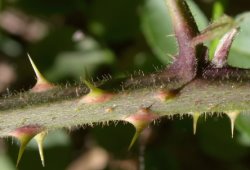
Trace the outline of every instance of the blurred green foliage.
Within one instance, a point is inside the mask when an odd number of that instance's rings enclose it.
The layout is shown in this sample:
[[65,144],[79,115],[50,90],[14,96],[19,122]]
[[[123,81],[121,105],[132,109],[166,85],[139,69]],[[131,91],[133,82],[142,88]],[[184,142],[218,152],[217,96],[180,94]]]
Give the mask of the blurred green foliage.
[[[176,41],[173,35],[171,22],[163,0],[75,0],[71,1],[65,0],[2,0],[0,15],[0,62],[10,63],[16,71],[17,80],[8,87],[12,90],[28,89],[35,83],[34,74],[25,53],[29,52],[42,73],[51,81],[57,83],[62,83],[79,81],[80,77],[84,78],[86,69],[93,79],[102,78],[106,75],[111,75],[115,78],[126,77],[140,70],[148,73],[169,64],[177,51]],[[139,158],[144,157],[145,170],[184,169],[249,169],[250,152],[250,129],[249,116],[240,116],[236,121],[237,132],[234,139],[230,139],[230,126],[229,121],[225,116],[219,117],[208,117],[206,121],[201,117],[198,125],[197,136],[192,136],[192,121],[189,117],[185,117],[181,120],[175,115],[174,120],[164,119],[152,128],[153,132],[147,145],[145,152],[140,152],[140,146],[136,145],[131,151],[126,151],[133,133],[133,126],[120,123],[103,127],[98,125],[94,128],[87,128],[74,131],[70,135],[63,130],[51,133],[46,140],[45,147],[46,168],[41,168],[37,149],[32,143],[25,153],[19,169],[25,170],[38,169],[58,170],[65,169],[80,156],[85,154],[89,147],[93,145],[98,145],[104,148],[114,160],[134,160],[139,165]],[[237,67],[250,68],[250,51],[249,12],[235,16],[241,27],[241,30],[234,43],[230,53],[229,64]],[[213,3],[204,2],[200,0],[187,0],[201,30],[207,26],[211,16],[216,15],[211,13]],[[12,145],[10,139],[0,152],[0,170],[14,170],[17,151],[17,145]],[[235,9],[229,7],[235,3],[228,0],[226,11],[234,13]],[[120,169],[109,164],[106,169]],[[202,6],[201,10],[196,2]],[[237,9],[242,7],[238,4]],[[206,11],[205,15],[202,11]]]
[[250,66],[250,50],[248,45],[250,41],[249,37],[250,33],[250,28],[249,30],[250,24],[250,13],[248,12],[244,12],[246,13],[240,14],[236,17],[236,21],[238,21],[240,26],[240,32],[235,39],[235,40],[232,47],[231,52],[229,56],[229,64],[238,67],[245,68],[249,68]]
[[[171,24],[171,19],[166,9],[165,2],[162,0],[145,0],[144,3],[141,8],[140,13],[142,24],[141,22],[143,32],[148,43],[152,49],[156,57],[160,58],[158,59],[164,63],[168,64],[172,61],[172,57],[176,54],[178,50],[177,43],[174,36],[173,30]],[[194,2],[189,0],[187,1],[200,29],[204,29],[207,25],[208,22],[207,19]]]

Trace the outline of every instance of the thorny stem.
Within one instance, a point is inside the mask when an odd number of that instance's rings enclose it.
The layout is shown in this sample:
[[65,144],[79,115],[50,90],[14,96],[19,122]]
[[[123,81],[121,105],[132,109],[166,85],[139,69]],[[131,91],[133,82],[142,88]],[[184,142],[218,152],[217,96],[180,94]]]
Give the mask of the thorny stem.
[[[84,104],[79,107],[78,103],[79,99],[76,94],[76,92],[69,98],[59,99],[61,100],[47,101],[46,97],[38,103],[34,103],[33,101],[27,101],[26,105],[20,106],[19,102],[16,103],[15,109],[10,108],[0,111],[0,136],[3,137],[8,136],[9,133],[18,127],[33,125],[39,125],[44,128],[50,130],[58,128],[68,128],[70,129],[87,125],[91,125],[94,123],[105,123],[109,121],[120,120],[124,120],[131,115],[137,112],[142,107],[147,107],[152,105],[151,110],[154,113],[160,116],[164,116],[178,114],[193,114],[193,112],[205,113],[224,112],[233,111],[237,110],[246,113],[250,110],[250,93],[249,89],[250,85],[250,81],[246,81],[210,80],[201,80],[195,79],[184,87],[175,98],[168,102],[163,102],[155,97],[160,88],[159,86],[150,87],[139,89],[134,89],[126,90],[117,94],[113,99],[105,103],[91,104]],[[17,96],[12,98],[11,98],[9,102],[13,102],[13,106],[16,101],[25,100],[25,98],[21,99]],[[61,89],[61,92],[68,91],[75,91],[76,87],[72,87],[69,89]],[[2,97],[0,102],[4,103],[5,101]],[[44,96],[51,96],[47,92]],[[52,90],[51,92],[56,95]]]
[[[179,51],[173,64],[162,71],[150,75],[124,81],[120,85],[126,89],[119,92],[109,101],[103,103],[93,104],[83,104],[79,105],[79,99],[89,91],[85,87],[81,86],[56,88],[42,93],[33,93],[27,92],[0,98],[0,137],[8,136],[10,132],[19,127],[31,125],[39,125],[49,130],[57,128],[73,128],[86,124],[90,125],[96,122],[100,123],[117,120],[124,120],[129,116],[137,112],[142,106],[146,107],[151,105],[152,112],[161,116],[186,113],[191,114],[195,112],[203,113],[208,112],[229,112],[233,111],[246,112],[250,111],[250,93],[249,89],[250,85],[250,70],[237,69],[229,67],[215,68],[206,61],[205,53],[203,46],[192,46],[191,41],[199,32],[185,1],[181,0],[166,0],[173,22],[175,33],[179,46]],[[167,102],[159,101],[156,97],[158,90],[164,87],[171,88],[181,88],[178,95],[172,100]],[[202,53],[198,53],[201,49]]]
[[[203,65],[205,62],[205,58],[206,48],[200,45],[193,46],[191,42],[199,33],[198,28],[191,13],[189,8],[184,0],[166,0],[166,2],[172,21],[176,38],[178,43],[179,48],[179,52],[176,56],[172,65],[161,71],[157,73],[154,73],[144,77],[139,77],[135,80],[129,80],[124,83],[125,87],[127,87],[135,84],[152,85],[159,84],[163,84],[168,88],[173,88],[177,89],[182,87],[189,82],[197,75],[197,71],[200,70],[199,64]],[[169,86],[169,82],[173,85],[175,86]]]
[[[238,69],[221,64],[222,68],[216,68],[207,60],[207,49],[202,45],[192,45],[192,41],[199,33],[198,29],[189,8],[184,0],[166,0],[167,5],[172,19],[175,33],[179,46],[179,51],[173,64],[162,71],[145,76],[129,79],[118,84],[125,90],[114,93],[112,91],[112,98],[98,103],[79,102],[81,98],[89,92],[85,86],[73,86],[68,88],[55,86],[44,91],[37,93],[33,91],[0,97],[0,137],[6,137],[20,128],[26,128],[32,126],[42,127],[46,132],[58,128],[66,128],[70,129],[88,125],[92,126],[95,123],[108,123],[110,121],[126,121],[132,123],[138,132],[144,130],[137,127],[138,123],[147,125],[157,117],[166,116],[177,114],[191,114],[194,118],[194,134],[196,131],[197,120],[201,113],[226,113],[229,117],[231,121],[231,131],[233,136],[233,130],[234,122],[238,113],[248,113],[250,110],[250,70]],[[225,63],[231,43],[233,35],[225,38],[216,54]],[[166,96],[167,101],[159,100],[159,91],[173,90],[179,94],[167,98]],[[139,110],[150,107],[150,114],[142,115],[138,115]],[[40,147],[41,159],[44,165],[43,153]],[[35,68],[36,73],[40,75],[40,72]],[[144,153],[144,145],[140,150]],[[33,67],[36,65],[31,60]],[[98,89],[98,92],[105,92]],[[94,88],[86,82],[88,86]],[[141,162],[143,165],[143,156]],[[93,97],[98,97],[98,94]],[[40,145],[43,138],[41,138]]]

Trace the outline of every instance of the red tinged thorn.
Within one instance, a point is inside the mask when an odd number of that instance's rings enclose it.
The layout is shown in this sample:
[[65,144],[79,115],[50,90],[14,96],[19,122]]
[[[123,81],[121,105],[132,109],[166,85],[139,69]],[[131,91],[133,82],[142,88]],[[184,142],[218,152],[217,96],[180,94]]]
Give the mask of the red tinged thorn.
[[52,89],[56,86],[52,84],[44,78],[44,77],[40,72],[33,61],[29,54],[27,54],[30,62],[35,73],[36,74],[37,82],[35,85],[30,91],[36,93],[40,92],[44,92]]
[[89,82],[85,80],[84,82],[86,85],[90,90],[90,92],[86,95],[81,98],[79,102],[79,104],[90,104],[106,102],[110,100],[114,97],[114,93],[113,93],[106,91],[103,90],[96,87]]
[[20,147],[17,160],[16,166],[18,166],[23,154],[25,149],[27,145],[33,137],[42,131],[42,128],[40,126],[34,125],[29,125],[31,126],[26,126],[18,128],[10,133],[9,135],[18,139],[20,143]]
[[140,134],[151,122],[159,118],[159,116],[154,113],[150,110],[150,107],[146,107],[148,108],[143,108],[139,109],[139,111],[134,114],[133,114],[126,118],[124,120],[130,123],[134,126],[136,130],[131,142],[129,146],[129,151],[133,145]]

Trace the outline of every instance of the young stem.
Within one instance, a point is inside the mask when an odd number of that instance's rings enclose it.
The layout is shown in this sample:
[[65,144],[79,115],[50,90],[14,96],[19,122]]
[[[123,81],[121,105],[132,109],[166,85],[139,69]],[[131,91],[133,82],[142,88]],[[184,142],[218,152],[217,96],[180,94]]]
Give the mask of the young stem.
[[183,0],[166,0],[166,4],[167,4],[170,15],[172,19],[173,27],[174,27],[175,35],[177,39],[179,46],[180,51],[185,51],[185,49],[190,49],[190,44],[189,44],[192,39],[199,34],[199,31],[194,19],[185,1]]
[[171,70],[169,71],[175,72],[179,78],[183,80],[183,83],[186,83],[190,81],[196,76],[196,72],[198,67],[197,58],[197,46],[192,46],[191,43],[192,39],[199,34],[199,32],[198,28],[190,11],[185,1],[183,0],[166,0],[166,4],[167,4],[170,15],[171,16],[175,34],[179,47],[179,53],[174,62],[169,69]]

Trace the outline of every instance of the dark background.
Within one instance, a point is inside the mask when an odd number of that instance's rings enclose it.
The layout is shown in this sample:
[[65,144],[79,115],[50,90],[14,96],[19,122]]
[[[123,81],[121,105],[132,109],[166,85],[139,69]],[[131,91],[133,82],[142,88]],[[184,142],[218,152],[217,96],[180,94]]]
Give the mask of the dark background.
[[[27,57],[28,52],[45,77],[52,82],[61,84],[79,82],[80,77],[84,78],[86,69],[94,80],[100,80],[111,75],[114,79],[127,77],[134,73],[138,75],[141,71],[148,73],[161,68],[170,63],[173,56],[177,50],[175,40],[172,35],[172,27],[163,0],[29,0],[0,0],[0,94],[2,95],[10,91],[29,90],[35,83],[35,76]],[[199,118],[197,135],[192,135],[192,118],[188,116],[168,118],[163,118],[146,130],[132,149],[127,151],[128,146],[134,132],[132,125],[121,123],[112,123],[108,126],[97,125],[93,128],[88,126],[74,131],[60,130],[50,133],[45,142],[45,150],[46,168],[41,166],[37,149],[34,143],[29,145],[19,166],[19,170],[38,170],[42,169],[51,170],[129,170],[142,169],[151,170],[214,169],[245,170],[250,169],[250,116],[241,116],[237,119],[235,137],[231,138],[229,118],[223,114]],[[230,53],[229,65],[245,68],[250,68],[250,51],[248,47],[250,43],[250,22],[246,19],[242,23],[242,29]],[[15,165],[18,149],[17,141],[10,138],[1,141],[0,150],[0,170],[16,170]],[[203,29],[213,18],[216,13],[220,16],[220,12],[213,10],[215,0],[195,0],[196,8],[195,17],[199,18],[199,28]],[[242,13],[250,11],[250,1],[244,0],[215,1],[220,4],[225,13],[232,17],[237,18]]]

